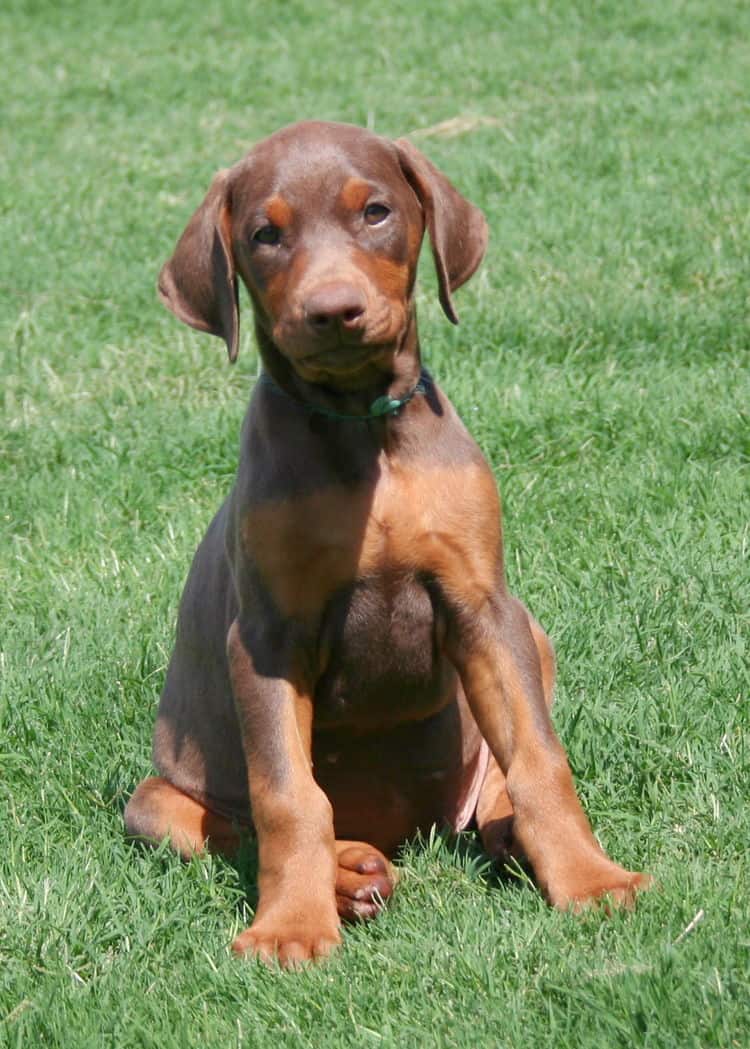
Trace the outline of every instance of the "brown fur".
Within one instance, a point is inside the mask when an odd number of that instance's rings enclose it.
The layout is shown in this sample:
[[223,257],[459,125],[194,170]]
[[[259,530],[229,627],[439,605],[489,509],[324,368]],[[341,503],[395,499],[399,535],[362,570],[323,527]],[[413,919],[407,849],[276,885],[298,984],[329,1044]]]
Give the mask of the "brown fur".
[[[505,585],[499,500],[491,471],[441,389],[422,372],[412,289],[424,230],[430,237],[444,311],[455,321],[452,294],[479,266],[487,241],[484,219],[414,147],[345,125],[306,123],[284,128],[216,178],[159,278],[161,299],[181,320],[224,338],[232,360],[239,344],[238,275],[249,289],[265,376],[255,389],[243,429],[237,481],[196,554],[181,602],[177,634],[153,737],[157,776],[140,784],[125,810],[128,832],[152,841],[167,838],[183,856],[210,846],[232,855],[243,825],[258,833],[260,902],[254,922],[235,942],[235,949],[291,965],[327,955],[340,942],[339,919],[373,916],[396,883],[387,858],[405,838],[438,822],[462,828],[473,815],[490,855],[525,854],[544,893],[557,907],[582,907],[603,897],[628,905],[647,880],[612,863],[596,842],[578,801],[567,761],[550,721],[555,659],[546,634]],[[411,399],[395,414],[367,419],[370,405],[381,396]]]

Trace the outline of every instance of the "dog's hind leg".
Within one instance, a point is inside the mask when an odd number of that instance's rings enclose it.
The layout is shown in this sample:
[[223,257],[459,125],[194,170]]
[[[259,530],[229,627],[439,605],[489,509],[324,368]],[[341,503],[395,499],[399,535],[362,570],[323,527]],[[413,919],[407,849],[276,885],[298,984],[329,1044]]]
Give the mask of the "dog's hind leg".
[[240,828],[230,820],[212,811],[174,786],[162,777],[150,777],[140,783],[127,804],[124,815],[126,830],[129,836],[155,845],[167,838],[173,848],[185,859],[208,850],[230,857],[236,855],[240,842]]

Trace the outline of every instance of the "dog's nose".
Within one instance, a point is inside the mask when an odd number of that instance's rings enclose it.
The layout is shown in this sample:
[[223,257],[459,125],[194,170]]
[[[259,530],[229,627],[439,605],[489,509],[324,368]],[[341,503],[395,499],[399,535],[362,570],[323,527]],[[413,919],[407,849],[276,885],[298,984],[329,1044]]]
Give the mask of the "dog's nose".
[[355,330],[361,327],[364,319],[366,304],[364,293],[353,285],[343,282],[335,282],[317,288],[305,301],[304,312],[307,323],[316,333],[324,334],[337,327],[348,330]]

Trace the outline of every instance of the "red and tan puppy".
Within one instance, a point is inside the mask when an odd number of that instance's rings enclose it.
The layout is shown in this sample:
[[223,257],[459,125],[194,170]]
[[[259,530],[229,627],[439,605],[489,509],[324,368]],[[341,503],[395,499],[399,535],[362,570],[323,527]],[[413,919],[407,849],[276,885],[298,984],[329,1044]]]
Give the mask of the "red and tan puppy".
[[255,919],[233,947],[290,965],[326,955],[340,942],[340,919],[373,916],[394,888],[394,874],[387,858],[406,839],[436,822],[462,829],[474,819],[489,855],[499,858],[512,848],[526,857],[542,890],[556,908],[581,907],[601,897],[627,905],[648,880],[613,863],[597,844],[577,797],[568,764],[550,719],[554,674],[554,651],[541,627],[505,586],[499,499],[491,470],[445,395],[421,366],[414,300],[415,273],[423,234],[429,233],[444,313],[455,323],[452,295],[479,267],[488,239],[484,218],[414,146],[347,125],[307,122],[283,128],[215,179],[160,275],[159,292],[166,306],[189,325],[223,338],[234,361],[239,337],[238,285],[241,278],[250,294],[263,369],[243,425],[237,481],[198,549],[181,599],[177,636],[154,731],[154,761],[160,776],[142,781],[125,809],[128,833],[156,842],[166,837],[185,857],[208,847],[232,854],[242,828],[255,828],[259,852],[259,902]]

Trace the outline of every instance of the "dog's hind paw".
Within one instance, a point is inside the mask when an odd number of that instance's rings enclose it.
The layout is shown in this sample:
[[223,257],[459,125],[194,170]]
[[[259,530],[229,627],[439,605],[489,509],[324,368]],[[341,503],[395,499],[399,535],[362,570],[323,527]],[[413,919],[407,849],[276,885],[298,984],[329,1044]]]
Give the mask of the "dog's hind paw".
[[336,903],[339,916],[345,921],[367,920],[375,917],[381,910],[394,891],[397,880],[397,873],[385,856],[373,846],[360,842],[347,842],[337,841],[338,867],[336,878]]

